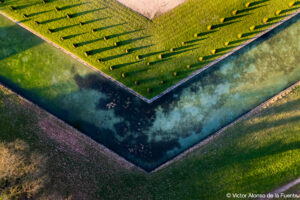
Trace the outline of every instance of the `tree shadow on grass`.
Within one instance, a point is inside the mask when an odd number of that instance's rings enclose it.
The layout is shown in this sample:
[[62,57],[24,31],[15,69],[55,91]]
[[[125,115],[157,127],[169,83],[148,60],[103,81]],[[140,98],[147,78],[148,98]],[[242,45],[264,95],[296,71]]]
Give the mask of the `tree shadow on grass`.
[[296,7],[287,9],[281,11],[282,14],[288,14],[286,13],[291,12],[299,9],[299,7]]
[[104,61],[108,61],[123,57],[129,54],[125,53],[121,53],[123,54],[114,55],[103,58],[101,59]]
[[261,32],[262,31],[253,31],[251,32],[245,33],[244,32],[243,37],[249,37],[257,34]]
[[74,34],[61,37],[64,39],[65,40],[66,40],[74,38],[88,33],[89,32],[84,32],[82,33]]
[[163,54],[163,58],[169,58],[180,54],[188,52],[194,50],[198,49],[198,47],[195,48],[187,49],[179,51],[172,52]]
[[249,39],[238,39],[240,40],[230,41],[230,44],[239,44],[248,40]]
[[137,61],[133,62],[129,62],[120,64],[114,65],[114,69],[119,69],[123,67],[130,66],[128,65],[132,65],[142,62],[140,61]]
[[[196,43],[203,40],[207,39],[208,37],[204,38],[202,38],[190,40],[185,42],[187,44],[191,44]],[[179,48],[180,48],[180,47],[179,46]],[[176,49],[177,49],[177,48],[176,47]]]
[[82,46],[90,44],[96,42],[103,40],[103,38],[99,38],[97,39],[91,40],[78,43],[74,44],[78,47],[82,47]]
[[268,27],[276,24],[277,23],[266,23],[268,24],[264,24],[258,25],[257,24],[256,29],[260,29]]
[[110,19],[112,17],[102,17],[104,18],[100,18],[89,20],[82,23],[87,24],[88,24],[100,21],[107,19]]
[[228,22],[218,24],[216,25],[212,25],[212,29],[215,29],[223,27],[229,25],[236,23],[241,21],[242,20],[238,20],[234,21]]
[[53,32],[57,32],[65,30],[71,28],[78,26],[78,24],[72,24],[74,25],[70,25],[62,27],[52,29]]
[[100,8],[86,11],[81,12],[72,14],[71,15],[72,18],[78,17],[84,15],[95,12],[106,9],[105,6],[104,8]]
[[117,47],[113,46],[108,46],[110,47],[105,47],[92,50],[88,51],[87,50],[88,55],[93,55],[104,52],[110,50],[114,49],[115,48]]
[[166,52],[167,51],[157,51],[155,52],[151,52],[146,54],[140,55],[141,60],[142,59],[156,55],[158,55],[158,54]]
[[154,45],[146,45],[144,46],[131,48],[130,51],[133,52],[147,48],[151,47],[152,46]]
[[120,41],[119,43],[121,46],[130,44],[137,41],[145,39],[151,37],[149,36],[142,36],[144,37],[140,37],[126,40]]
[[251,2],[250,7],[256,6],[263,3],[270,1],[271,0],[259,0],[257,1]]
[[81,3],[73,4],[61,7],[58,9],[62,11],[65,10],[76,7],[87,4],[87,2],[83,3]]
[[258,6],[247,8],[240,10],[238,10],[238,14],[239,14],[251,11],[255,10],[262,7],[265,7],[267,5],[262,5]]
[[108,36],[107,35],[108,39],[112,39],[113,38],[122,36],[134,33],[138,32],[143,30],[144,29],[139,29],[137,30],[129,31],[121,33],[113,34]]
[[103,27],[97,28],[94,29],[95,32],[102,31],[107,29],[112,28],[119,26],[125,25],[127,23],[119,23],[121,24],[116,24]]
[[224,18],[224,22],[228,22],[238,19],[242,18],[242,17],[250,15],[250,13],[245,13],[247,14],[243,14],[229,17]]
[[51,12],[53,10],[45,10],[47,11],[42,11],[34,13],[27,14],[28,17],[32,17],[43,14]]
[[15,6],[16,11],[17,10],[20,10],[28,8],[32,6],[34,6],[38,4],[40,4],[40,2],[34,2],[36,3],[31,3],[23,5]]
[[214,30],[211,30],[213,31],[201,32],[203,33],[197,33],[197,37],[199,37],[207,35],[218,31]]
[[64,17],[57,17],[59,18],[48,19],[50,20],[41,21],[40,24],[45,24],[57,21],[64,19],[66,18]]

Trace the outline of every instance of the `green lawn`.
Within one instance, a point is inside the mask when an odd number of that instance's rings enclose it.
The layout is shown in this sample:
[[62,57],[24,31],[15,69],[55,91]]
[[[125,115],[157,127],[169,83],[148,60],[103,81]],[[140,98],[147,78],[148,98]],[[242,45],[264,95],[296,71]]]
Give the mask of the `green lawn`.
[[[298,9],[300,2],[296,1],[293,7],[289,7],[290,0],[256,0],[246,9],[247,0],[232,0],[224,2],[223,0],[190,0],[164,15],[151,21],[131,11],[112,0],[49,0],[45,4],[40,0],[5,0],[0,5],[0,11],[5,13],[41,34],[47,38],[81,58],[96,68],[136,91],[147,98],[151,98],[162,92],[195,71],[200,69],[215,59],[254,36]],[[269,20],[265,25],[262,21],[268,16]],[[232,15],[232,10],[238,10],[237,15]],[[279,10],[283,10],[279,16],[274,13]],[[216,55],[211,53],[212,49],[217,49]],[[248,30],[252,25],[256,26],[254,30]],[[221,23],[219,18],[225,18],[225,22]],[[207,25],[212,25],[212,29],[208,30]],[[237,37],[240,33],[244,34],[242,38]],[[199,57],[203,57],[203,61],[199,61]],[[224,45],[229,41],[229,46]],[[87,51],[89,56],[84,55]],[[162,59],[158,58],[161,54]]]
[[93,143],[74,133],[71,129],[51,118],[43,111],[34,108],[4,88],[0,89],[0,156],[5,159],[0,160],[0,199],[13,196],[32,196],[36,199],[59,199],[63,198],[76,199],[83,199],[142,200],[151,199],[194,200],[198,199],[207,200],[226,199],[225,194],[229,192],[246,193],[264,193],[272,190],[300,176],[300,86],[287,96],[265,109],[240,122],[209,143],[203,146],[179,161],[160,171],[152,174],[145,174],[135,169],[126,169],[112,159],[101,153]]

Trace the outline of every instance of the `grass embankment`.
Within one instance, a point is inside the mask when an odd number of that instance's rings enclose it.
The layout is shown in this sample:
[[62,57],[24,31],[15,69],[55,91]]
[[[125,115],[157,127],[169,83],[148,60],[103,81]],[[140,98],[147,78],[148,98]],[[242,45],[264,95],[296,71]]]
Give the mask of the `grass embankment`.
[[[48,199],[72,198],[77,199],[139,199],[143,200],[148,199],[181,199],[199,199],[208,200],[225,199],[225,194],[229,192],[234,193],[263,193],[268,192],[300,176],[300,86],[288,95],[262,111],[249,117],[230,128],[217,138],[198,149],[183,159],[160,171],[150,175],[144,174],[133,169],[126,169],[116,162],[103,154],[85,138],[80,137],[69,128],[50,117],[42,111],[34,108],[4,89],[0,89],[0,155],[9,156],[0,162],[0,174],[0,199],[16,195]],[[7,164],[11,166],[7,171]]]
[[40,0],[21,0],[17,1],[5,0],[0,4],[1,11],[18,20],[45,37],[76,55],[101,71],[126,85],[147,98],[151,98],[162,92],[195,71],[200,69],[217,58],[279,21],[299,8],[300,2],[296,1],[292,6],[290,0],[257,0],[253,1],[241,0],[232,0],[224,2],[223,0],[190,0],[168,13],[151,21],[122,6],[114,1],[96,0],[45,0],[47,4]]

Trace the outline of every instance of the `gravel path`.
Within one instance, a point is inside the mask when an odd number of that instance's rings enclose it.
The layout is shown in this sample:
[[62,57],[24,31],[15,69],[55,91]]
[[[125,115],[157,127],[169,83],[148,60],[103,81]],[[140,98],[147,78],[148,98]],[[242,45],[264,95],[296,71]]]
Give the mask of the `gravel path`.
[[152,19],[161,15],[173,9],[179,5],[185,2],[187,0],[117,0],[117,1],[135,11],[150,19]]

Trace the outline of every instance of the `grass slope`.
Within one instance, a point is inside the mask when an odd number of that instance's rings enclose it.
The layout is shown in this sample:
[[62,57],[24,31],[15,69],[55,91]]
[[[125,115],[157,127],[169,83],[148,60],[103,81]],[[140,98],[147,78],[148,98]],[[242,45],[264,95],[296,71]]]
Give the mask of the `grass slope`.
[[[49,0],[44,4],[42,0],[4,0],[0,5],[0,11],[5,13],[29,27],[50,40],[71,52],[101,71],[119,81],[147,98],[151,98],[162,92],[195,71],[200,69],[215,59],[236,47],[280,20],[300,7],[300,2],[296,0],[293,6],[289,7],[290,0],[255,0],[246,8],[247,0],[232,0],[224,2],[223,0],[190,0],[164,15],[151,21],[135,13],[112,0]],[[269,17],[268,23],[263,23],[263,18]],[[233,10],[239,10],[236,15],[231,14]],[[277,10],[281,10],[281,14],[275,15]],[[237,38],[238,34],[243,34],[243,38]],[[255,30],[248,29],[255,24]],[[224,23],[220,22],[220,18],[225,18]],[[207,29],[208,25],[212,25],[212,30]],[[213,49],[217,50],[215,54],[211,53]],[[198,59],[203,56],[202,62]],[[84,52],[89,53],[87,57]],[[228,46],[224,44],[230,42]]]
[[[225,199],[225,194],[229,192],[246,193],[265,193],[289,182],[300,176],[300,86],[289,94],[260,112],[253,115],[230,128],[211,142],[203,146],[183,159],[160,171],[150,175],[144,174],[133,169],[127,169],[102,153],[86,139],[79,137],[68,127],[58,122],[39,109],[34,108],[4,88],[0,89],[0,155],[8,155],[8,159],[0,163],[0,172],[5,171],[9,159],[11,170],[0,174],[0,199],[15,197],[33,197],[37,199],[126,199],[152,199],[175,199],[199,199],[208,200]],[[29,185],[33,187],[24,187]]]

